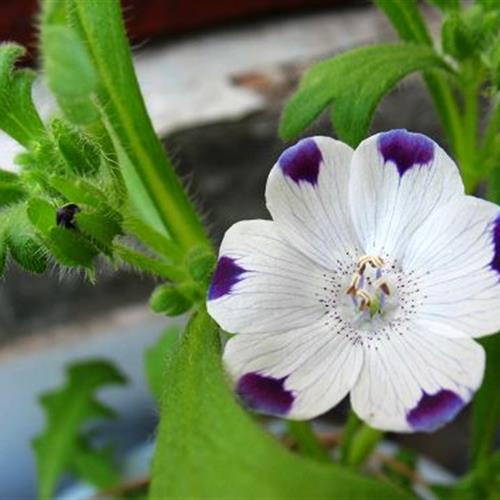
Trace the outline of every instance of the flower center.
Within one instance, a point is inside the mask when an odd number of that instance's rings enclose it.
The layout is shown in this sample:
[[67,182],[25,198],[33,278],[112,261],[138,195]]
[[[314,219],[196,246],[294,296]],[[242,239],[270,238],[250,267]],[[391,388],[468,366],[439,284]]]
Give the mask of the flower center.
[[367,327],[371,327],[383,320],[397,307],[397,301],[393,300],[394,291],[388,279],[388,273],[384,270],[385,264],[384,260],[378,256],[367,256],[360,257],[355,267],[355,271],[349,285],[345,291],[350,298],[352,304],[351,311],[351,322],[359,328]]

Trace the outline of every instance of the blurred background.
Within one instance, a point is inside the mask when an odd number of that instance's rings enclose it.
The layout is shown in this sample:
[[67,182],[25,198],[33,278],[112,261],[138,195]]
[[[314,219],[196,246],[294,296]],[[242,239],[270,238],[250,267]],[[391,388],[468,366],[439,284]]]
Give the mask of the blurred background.
[[[354,46],[396,38],[384,17],[368,2],[341,0],[218,0],[202,2],[195,0],[126,0],[122,1],[128,31],[134,50],[137,73],[152,119],[194,200],[204,213],[214,241],[218,242],[226,228],[238,220],[267,217],[263,198],[266,175],[284,146],[276,134],[282,105],[296,86],[301,73],[313,62]],[[76,275],[63,275],[57,270],[40,277],[31,276],[12,266],[0,284],[0,499],[21,499],[34,497],[34,465],[29,441],[43,427],[43,416],[35,401],[40,393],[62,384],[64,365],[72,360],[94,356],[113,359],[131,380],[126,388],[109,390],[102,396],[121,413],[119,421],[98,431],[116,436],[121,452],[153,439],[157,410],[147,390],[142,368],[143,350],[154,341],[170,320],[149,313],[146,303],[154,282],[137,274],[103,268],[94,287]],[[419,78],[409,78],[386,98],[373,122],[373,131],[402,127],[420,131],[441,142],[439,124]],[[397,441],[430,457],[454,474],[465,470],[468,411],[439,433],[431,435],[396,436]],[[36,0],[1,1],[0,6],[0,40],[15,40],[28,46],[29,54],[24,63],[36,67]],[[13,158],[20,148],[4,136],[0,136],[0,167],[14,170]],[[41,77],[34,87],[35,100],[46,117],[56,110]],[[310,134],[332,134],[326,116],[311,129]],[[326,417],[339,424],[347,413],[345,403]],[[438,26],[436,12],[422,5],[431,25]]]

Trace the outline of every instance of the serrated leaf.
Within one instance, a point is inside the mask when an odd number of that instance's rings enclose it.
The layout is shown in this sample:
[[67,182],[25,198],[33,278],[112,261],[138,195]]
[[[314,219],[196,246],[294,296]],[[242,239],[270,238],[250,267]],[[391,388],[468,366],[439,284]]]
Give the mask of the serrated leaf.
[[0,128],[21,144],[27,147],[34,141],[44,135],[44,127],[40,117],[33,104],[31,93],[31,89],[35,76],[34,72],[27,69],[15,70],[14,65],[17,60],[24,55],[25,51],[23,47],[13,43],[2,43],[0,47]]
[[326,107],[333,103],[332,120],[336,132],[340,139],[355,147],[366,134],[373,114],[378,103],[386,93],[390,91],[398,81],[413,72],[439,68],[444,69],[448,66],[431,48],[409,44],[385,44],[364,47],[347,52],[313,66],[303,77],[299,89],[285,107],[280,126],[280,134],[286,140],[292,139],[305,129]]
[[66,163],[71,173],[75,174],[79,176],[92,175],[98,172],[101,162],[101,155],[98,146],[91,141],[89,137],[86,136],[77,129],[61,119],[54,119],[51,123],[51,130],[60,152]]
[[26,197],[26,193],[20,185],[10,182],[2,181],[0,178],[0,208],[22,201]]
[[230,390],[221,366],[220,343],[217,325],[204,311],[200,311],[190,323],[185,334],[175,348],[164,375],[164,391],[159,432],[153,466],[153,479],[150,491],[150,498],[232,499],[237,498],[267,499],[304,498],[324,499],[365,498],[404,499],[409,497],[403,492],[387,483],[364,477],[338,465],[321,463],[291,453],[255,424],[236,402]]
[[46,269],[48,264],[46,251],[35,235],[31,233],[23,227],[18,227],[14,226],[9,228],[7,235],[7,242],[10,254],[14,261],[25,270],[37,274],[43,273]]
[[[46,425],[43,431],[33,441],[37,466],[38,482],[38,495],[41,500],[47,500],[52,498],[60,476],[66,470],[73,468],[78,461],[76,457],[82,450],[81,428],[84,423],[97,418],[108,418],[114,413],[96,399],[95,392],[105,386],[125,383],[125,378],[113,365],[105,361],[96,360],[92,361],[75,363],[67,369],[67,380],[63,388],[42,395],[40,401],[46,413]],[[88,448],[83,451],[89,453]]]
[[29,200],[27,207],[27,214],[30,221],[36,229],[46,236],[50,234],[51,229],[56,226],[56,210],[48,201],[38,198],[33,198]]
[[80,266],[89,269],[93,269],[93,260],[99,253],[96,247],[90,241],[73,229],[67,229],[60,227],[55,227],[50,230],[47,241],[47,244],[51,252],[58,262],[69,267],[76,267]]
[[146,378],[150,391],[158,403],[162,400],[164,375],[167,365],[167,360],[180,335],[180,328],[176,325],[169,328],[161,335],[156,343],[144,351],[144,366]]

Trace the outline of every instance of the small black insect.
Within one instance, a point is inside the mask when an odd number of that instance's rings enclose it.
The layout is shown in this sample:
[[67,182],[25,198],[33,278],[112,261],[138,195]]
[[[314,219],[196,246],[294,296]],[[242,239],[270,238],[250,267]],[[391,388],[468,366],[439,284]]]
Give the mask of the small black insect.
[[63,227],[67,229],[76,229],[76,223],[74,218],[77,213],[81,211],[79,207],[75,203],[70,203],[59,208],[56,213],[56,221],[57,225]]

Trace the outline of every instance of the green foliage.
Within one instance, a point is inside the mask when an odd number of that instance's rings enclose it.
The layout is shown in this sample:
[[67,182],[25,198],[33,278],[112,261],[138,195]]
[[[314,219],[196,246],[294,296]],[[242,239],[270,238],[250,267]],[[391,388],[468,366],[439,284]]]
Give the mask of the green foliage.
[[35,74],[29,69],[14,69],[15,62],[24,55],[25,49],[15,43],[2,43],[0,47],[0,128],[21,144],[27,146],[44,135],[44,126],[33,104],[31,93],[31,89]]
[[465,11],[452,11],[444,20],[441,33],[443,50],[458,61],[463,61],[484,51],[485,47],[491,44],[492,38],[500,30],[500,12],[496,13],[486,14],[480,5],[474,5]]
[[283,138],[288,140],[298,135],[306,127],[329,105],[333,103],[332,121],[339,138],[355,147],[366,134],[373,114],[381,98],[390,91],[397,82],[412,72],[427,70],[433,68],[448,69],[446,64],[431,48],[408,44],[387,44],[359,48],[342,54],[332,59],[319,63],[306,72],[300,83],[299,89],[285,107],[280,127],[280,133]]
[[322,463],[293,454],[259,428],[236,402],[227,384],[221,365],[218,326],[201,310],[188,326],[185,335],[175,348],[164,374],[164,392],[158,441],[153,466],[153,480],[150,491],[150,498],[201,498],[265,498],[328,498],[407,498],[403,492],[389,484],[364,477],[338,465]]
[[70,173],[83,176],[88,175],[95,175],[99,170],[101,163],[101,154],[98,145],[93,142],[90,138],[82,133],[76,128],[61,119],[53,119],[51,123],[51,131]]
[[43,273],[46,269],[48,261],[46,251],[31,227],[23,205],[15,205],[0,212],[0,233],[3,233],[10,255],[14,261],[26,271],[34,273]]
[[[129,193],[142,192],[147,193],[148,205],[154,206],[155,220],[145,219],[156,229],[156,219],[160,219],[164,233],[169,234],[186,250],[193,244],[208,242],[199,219],[183,190],[174,172],[171,162],[166,158],[163,148],[154,131],[149,117],[146,111],[134,71],[130,52],[120,11],[120,3],[115,0],[103,2],[99,0],[66,0],[68,16],[66,23],[78,36],[82,45],[86,47],[98,82],[96,92],[96,101],[103,114],[103,119],[116,149],[122,152],[120,160],[122,169],[128,165],[123,158],[128,158],[128,164],[133,171],[128,187]],[[53,18],[49,16],[41,23],[42,38],[45,31],[50,31],[53,24]],[[53,56],[57,58],[59,49],[53,46],[53,54],[44,49],[44,56],[48,61]]]
[[99,486],[108,486],[116,482],[117,476],[112,467],[106,451],[93,449],[87,435],[83,433],[82,426],[90,421],[114,418],[114,412],[95,397],[96,391],[106,386],[126,383],[123,375],[112,365],[105,361],[95,360],[96,361],[80,362],[68,367],[66,384],[60,389],[46,393],[41,397],[40,401],[45,410],[47,419],[45,428],[33,441],[37,465],[38,483],[38,495],[41,500],[52,499],[60,477],[66,471],[76,471]]
[[161,335],[156,343],[144,351],[144,366],[146,378],[151,392],[158,403],[161,402],[164,389],[164,377],[168,359],[173,348],[177,342],[180,336],[180,328],[177,326],[171,326]]

